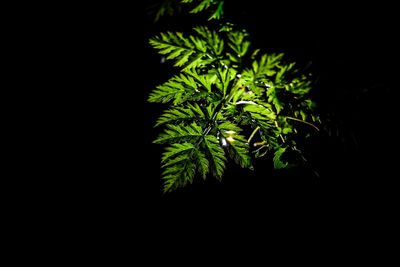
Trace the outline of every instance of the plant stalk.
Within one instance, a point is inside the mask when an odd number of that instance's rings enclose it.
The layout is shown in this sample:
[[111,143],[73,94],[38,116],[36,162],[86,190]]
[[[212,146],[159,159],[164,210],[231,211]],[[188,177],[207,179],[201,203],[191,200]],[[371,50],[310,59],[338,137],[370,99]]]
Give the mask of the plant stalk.
[[308,125],[313,127],[314,128],[318,131],[320,131],[318,127],[313,124],[306,121],[291,117],[287,116],[285,116],[285,118],[293,120],[304,123]]

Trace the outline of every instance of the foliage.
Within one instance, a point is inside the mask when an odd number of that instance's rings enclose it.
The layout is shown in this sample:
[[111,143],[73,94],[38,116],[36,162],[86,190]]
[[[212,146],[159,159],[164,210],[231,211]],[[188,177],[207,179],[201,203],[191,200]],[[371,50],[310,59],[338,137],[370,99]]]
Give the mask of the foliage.
[[223,14],[223,7],[224,1],[218,0],[202,0],[198,1],[190,0],[182,0],[182,3],[195,3],[195,7],[189,12],[192,13],[198,13],[205,10],[209,9],[212,5],[213,12],[212,10],[210,17],[209,15],[209,20],[216,19],[220,19]]
[[[171,191],[192,182],[197,173],[205,179],[209,173],[218,179],[222,177],[228,157],[243,168],[253,169],[253,158],[273,156],[273,166],[278,169],[290,166],[284,156],[290,152],[297,153],[298,158],[302,158],[300,149],[296,146],[296,139],[305,137],[319,128],[313,124],[319,120],[314,110],[315,106],[309,95],[312,85],[310,75],[302,73],[294,63],[284,62],[284,54],[267,54],[251,47],[251,43],[245,30],[236,28],[233,24],[225,22],[220,24],[219,28],[213,29],[206,26],[196,26],[191,33],[173,32],[162,33],[150,39],[150,44],[169,60],[178,68],[179,73],[157,87],[150,94],[147,101],[168,104],[169,108],[157,119],[156,126],[164,126],[166,130],[153,142],[167,146],[162,161],[164,185],[164,192]],[[184,0],[183,3],[193,4],[192,14],[214,7],[220,8],[218,15],[213,12],[210,18],[220,19],[223,13],[222,8],[223,1],[206,0],[202,1]]]

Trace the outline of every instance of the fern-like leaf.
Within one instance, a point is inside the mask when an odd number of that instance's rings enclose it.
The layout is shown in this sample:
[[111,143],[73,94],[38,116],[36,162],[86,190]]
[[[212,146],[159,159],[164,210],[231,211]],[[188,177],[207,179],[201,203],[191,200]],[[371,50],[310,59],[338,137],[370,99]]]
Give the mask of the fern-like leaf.
[[276,118],[276,114],[272,111],[270,107],[265,107],[265,106],[254,103],[255,104],[246,104],[244,108],[245,111],[250,112],[251,116],[260,120],[270,120],[274,121]]
[[277,71],[280,61],[284,54],[265,54],[261,56],[260,60],[256,60],[252,62],[252,67],[243,71],[242,76],[245,81],[246,81],[245,85],[258,96],[261,96],[267,89],[268,91],[272,84],[270,77],[274,75]]
[[207,27],[203,26],[199,26],[194,28],[194,29],[202,38],[202,39],[206,41],[208,46],[215,56],[220,56],[222,53],[224,49],[224,40],[218,35],[216,31],[212,31]]
[[251,162],[251,158],[249,154],[249,147],[247,141],[243,135],[238,134],[243,130],[235,124],[230,122],[226,122],[219,125],[218,127],[224,139],[224,143],[227,148],[228,154],[233,160],[243,168],[247,167],[248,168],[253,169]]
[[273,159],[274,167],[275,169],[279,169],[284,168],[288,165],[287,161],[285,164],[281,159],[281,157],[284,152],[285,152],[286,148],[284,148],[280,147],[279,149],[275,151]]
[[164,193],[175,190],[180,187],[186,186],[188,182],[192,182],[195,175],[195,167],[189,153],[180,155],[167,163],[169,164],[163,166],[164,170],[162,179],[164,180]]
[[[198,13],[208,9],[213,5],[217,5],[217,8],[214,10],[209,18],[209,20],[214,19],[220,19],[224,12],[223,11],[223,7],[224,1],[220,0],[197,0],[199,1],[195,1],[195,2],[199,3],[189,12],[192,13]],[[182,0],[182,3],[193,3],[194,1],[192,0]]]
[[158,49],[160,54],[167,55],[167,59],[175,59],[175,66],[180,67],[187,68],[191,68],[199,66],[202,64],[208,64],[210,60],[202,59],[208,55],[207,50],[207,43],[203,40],[199,38],[194,36],[190,36],[189,38],[183,36],[183,34],[179,32],[174,33],[170,32],[166,32],[154,37],[150,39],[150,44],[156,49]]
[[195,139],[202,137],[202,128],[199,126],[194,122],[188,126],[180,125],[173,125],[171,124],[167,125],[167,128],[164,133],[160,134],[160,136],[154,141],[152,142],[161,144],[164,143],[170,143],[186,141],[188,140]]
[[164,192],[172,191],[180,187],[184,187],[188,182],[191,183],[197,172],[205,179],[209,171],[209,163],[206,158],[205,154],[200,151],[199,148],[191,143],[185,142],[181,144],[176,143],[167,148],[163,155],[162,160],[164,172],[163,171],[164,188]]
[[180,104],[188,100],[195,100],[200,98],[207,93],[208,88],[205,89],[198,85],[192,76],[188,75],[182,74],[175,76],[165,83],[156,87],[157,88],[150,93],[148,100],[150,102],[157,102],[166,103],[171,101],[175,104]]
[[197,6],[190,11],[192,13],[197,13],[209,8],[210,6],[214,1],[215,0],[202,0]]
[[242,57],[246,55],[249,49],[249,47],[251,43],[247,40],[245,40],[246,36],[248,36],[248,34],[244,31],[231,31],[228,35],[229,42],[228,43],[229,47],[235,52],[231,54],[233,59]]
[[221,147],[218,140],[215,136],[211,135],[206,135],[208,136],[205,136],[202,143],[204,146],[205,153],[209,161],[211,172],[216,179],[221,179],[222,176],[225,168],[225,163],[226,159],[224,151]]
[[218,125],[219,130],[225,132],[231,133],[233,132],[238,133],[242,131],[242,129],[234,123],[227,121]]
[[[168,162],[166,161],[171,159],[171,158],[181,154],[185,152],[191,151],[195,149],[195,147],[193,144],[185,142],[185,143],[180,144],[178,143],[173,144],[169,147],[167,147],[165,152],[163,153],[162,162],[163,163]],[[167,166],[169,165],[165,165],[163,166]]]
[[192,122],[195,120],[202,120],[206,117],[205,116],[199,105],[196,103],[192,104],[187,104],[186,107],[178,107],[171,109],[168,110],[163,114],[159,117],[155,126],[158,126],[162,124],[173,123],[180,122],[178,123],[187,122]]
[[212,90],[211,86],[216,83],[217,75],[212,73],[206,74],[199,74],[197,70],[195,69],[186,69],[185,72],[186,73],[193,79],[196,81],[196,84],[199,84],[205,89],[209,92],[213,91]]
[[209,162],[206,157],[204,153],[202,152],[197,148],[194,151],[193,156],[192,158],[196,165],[196,169],[202,177],[204,179],[205,179],[209,171]]
[[283,103],[278,96],[280,95],[282,89],[279,88],[274,86],[274,87],[269,88],[269,89],[267,92],[268,102],[273,104],[276,110],[277,114],[279,114],[284,107],[284,105]]

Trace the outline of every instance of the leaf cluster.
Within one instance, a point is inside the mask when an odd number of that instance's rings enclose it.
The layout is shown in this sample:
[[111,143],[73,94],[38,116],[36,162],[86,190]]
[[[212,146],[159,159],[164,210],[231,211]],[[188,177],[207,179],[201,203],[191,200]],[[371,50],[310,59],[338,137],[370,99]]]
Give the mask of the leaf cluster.
[[[164,132],[153,142],[167,146],[162,158],[164,192],[171,191],[191,183],[196,175],[206,178],[209,174],[221,180],[228,158],[244,168],[253,169],[253,159],[272,155],[274,168],[284,168],[290,165],[285,159],[285,155],[289,152],[301,153],[296,144],[296,137],[305,136],[319,128],[313,124],[320,120],[315,113],[315,104],[309,96],[312,85],[310,75],[302,73],[295,63],[285,62],[283,54],[271,54],[261,53],[259,49],[252,48],[248,33],[242,29],[237,29],[232,23],[222,23],[218,29],[211,29],[206,26],[196,26],[191,33],[173,32],[164,32],[150,39],[150,45],[169,60],[173,62],[179,73],[157,87],[149,94],[148,102],[166,103],[169,107],[156,122],[156,127],[164,127]],[[184,3],[198,3],[190,12],[195,13],[205,10],[223,2],[210,0],[202,1],[183,0]]]

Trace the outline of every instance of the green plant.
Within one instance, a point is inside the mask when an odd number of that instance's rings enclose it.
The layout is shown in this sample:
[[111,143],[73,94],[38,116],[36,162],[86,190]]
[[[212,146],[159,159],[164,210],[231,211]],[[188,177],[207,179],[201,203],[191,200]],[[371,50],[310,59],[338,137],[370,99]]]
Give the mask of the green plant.
[[[265,54],[259,49],[252,49],[247,32],[228,22],[221,22],[217,28],[212,29],[206,26],[196,26],[191,33],[173,32],[164,32],[150,39],[150,44],[169,60],[179,69],[179,73],[153,90],[149,96],[148,101],[168,104],[169,106],[156,122],[156,126],[164,126],[165,130],[153,143],[167,145],[161,161],[163,170],[164,192],[171,191],[192,182],[197,174],[204,178],[210,174],[218,179],[222,177],[228,157],[244,168],[253,169],[253,159],[273,155],[273,166],[278,169],[290,166],[284,156],[291,151],[303,158],[295,140],[311,133],[299,125],[307,126],[311,130],[319,128],[309,121],[317,122],[318,118],[314,111],[315,103],[310,99],[309,92],[312,86],[310,75],[302,73],[293,63],[284,62],[284,54]],[[181,2],[194,5],[190,12],[195,13],[207,10],[212,7],[210,19],[221,19],[222,13],[223,1],[207,0],[203,1],[185,0]]]

